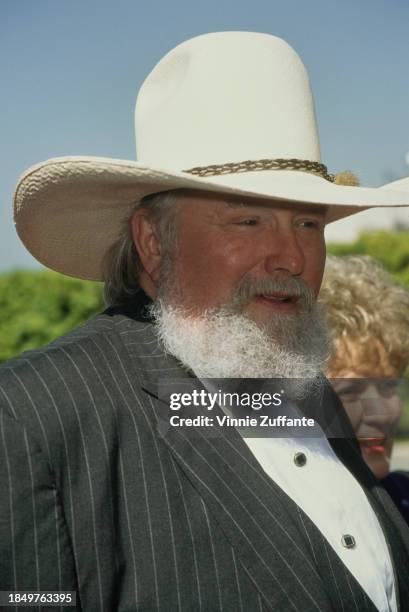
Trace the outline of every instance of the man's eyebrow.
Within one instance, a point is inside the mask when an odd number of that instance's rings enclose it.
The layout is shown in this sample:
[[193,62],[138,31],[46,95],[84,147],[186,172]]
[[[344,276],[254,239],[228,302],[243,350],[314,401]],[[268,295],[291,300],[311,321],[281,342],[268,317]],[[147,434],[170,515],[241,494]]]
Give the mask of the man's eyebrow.
[[223,202],[228,208],[232,208],[233,209],[247,207],[254,206],[254,204],[241,201],[228,200],[224,200]]
[[322,205],[323,206],[318,205],[316,206],[312,205],[308,205],[306,206],[300,207],[296,207],[296,210],[301,214],[305,213],[308,214],[316,214],[323,215],[325,216],[328,211],[328,206]]

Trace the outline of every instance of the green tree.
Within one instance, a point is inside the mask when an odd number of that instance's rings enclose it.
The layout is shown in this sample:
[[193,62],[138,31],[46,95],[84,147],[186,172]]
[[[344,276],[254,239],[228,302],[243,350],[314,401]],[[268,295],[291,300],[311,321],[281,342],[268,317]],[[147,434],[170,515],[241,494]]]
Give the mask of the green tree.
[[103,308],[101,284],[71,278],[49,271],[17,271],[0,276],[0,363],[26,350],[36,348],[51,341],[84,321]]

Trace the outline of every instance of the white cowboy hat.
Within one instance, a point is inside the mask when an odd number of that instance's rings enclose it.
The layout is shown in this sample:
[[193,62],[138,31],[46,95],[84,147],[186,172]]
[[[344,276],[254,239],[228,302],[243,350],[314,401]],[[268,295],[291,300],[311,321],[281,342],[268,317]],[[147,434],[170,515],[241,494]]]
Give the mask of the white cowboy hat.
[[101,264],[105,253],[118,236],[122,223],[144,196],[157,192],[183,188],[252,196],[328,206],[327,223],[370,207],[409,205],[409,195],[379,189],[336,185],[320,159],[320,150],[311,91],[306,71],[296,52],[283,40],[267,34],[242,32],[223,32],[203,35],[184,42],[167,54],[156,66],[142,85],[136,104],[136,127],[138,162],[90,157],[67,157],[48,160],[29,169],[19,181],[15,196],[15,221],[18,234],[32,255],[48,267],[71,276],[101,281]]

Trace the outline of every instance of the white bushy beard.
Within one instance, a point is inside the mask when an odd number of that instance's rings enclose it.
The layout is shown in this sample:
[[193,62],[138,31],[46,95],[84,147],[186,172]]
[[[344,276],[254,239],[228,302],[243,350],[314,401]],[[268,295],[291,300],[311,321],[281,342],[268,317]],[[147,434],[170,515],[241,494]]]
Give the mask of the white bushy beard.
[[[304,281],[290,278],[285,281],[270,279],[261,282],[247,281],[238,287],[232,300],[226,305],[205,311],[199,315],[192,315],[178,304],[183,303],[180,288],[175,286],[169,287],[168,282],[161,286],[160,296],[151,309],[157,333],[166,351],[174,356],[199,378],[237,378],[290,379],[287,390],[292,397],[299,399],[305,397],[313,386],[321,386],[323,379],[321,373],[330,353],[331,345],[320,306],[316,304],[313,294]],[[242,311],[243,305],[248,302],[252,295],[270,291],[290,291],[301,296],[298,314],[282,314],[272,313],[268,324],[260,326]]]

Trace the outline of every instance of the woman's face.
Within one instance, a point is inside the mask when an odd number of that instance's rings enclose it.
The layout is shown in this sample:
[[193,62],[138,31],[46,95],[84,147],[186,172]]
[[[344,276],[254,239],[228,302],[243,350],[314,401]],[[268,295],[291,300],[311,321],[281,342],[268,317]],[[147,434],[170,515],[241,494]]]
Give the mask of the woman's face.
[[331,383],[342,402],[351,422],[359,442],[364,459],[377,478],[382,479],[390,472],[390,460],[393,443],[393,439],[401,413],[401,404],[398,392],[398,386],[397,373],[388,361],[386,351],[374,341],[372,347],[367,347],[366,354],[373,356],[372,368],[368,361],[357,360],[358,354],[363,352],[350,345],[339,345],[335,361],[337,367],[329,370],[327,374],[331,379]]

